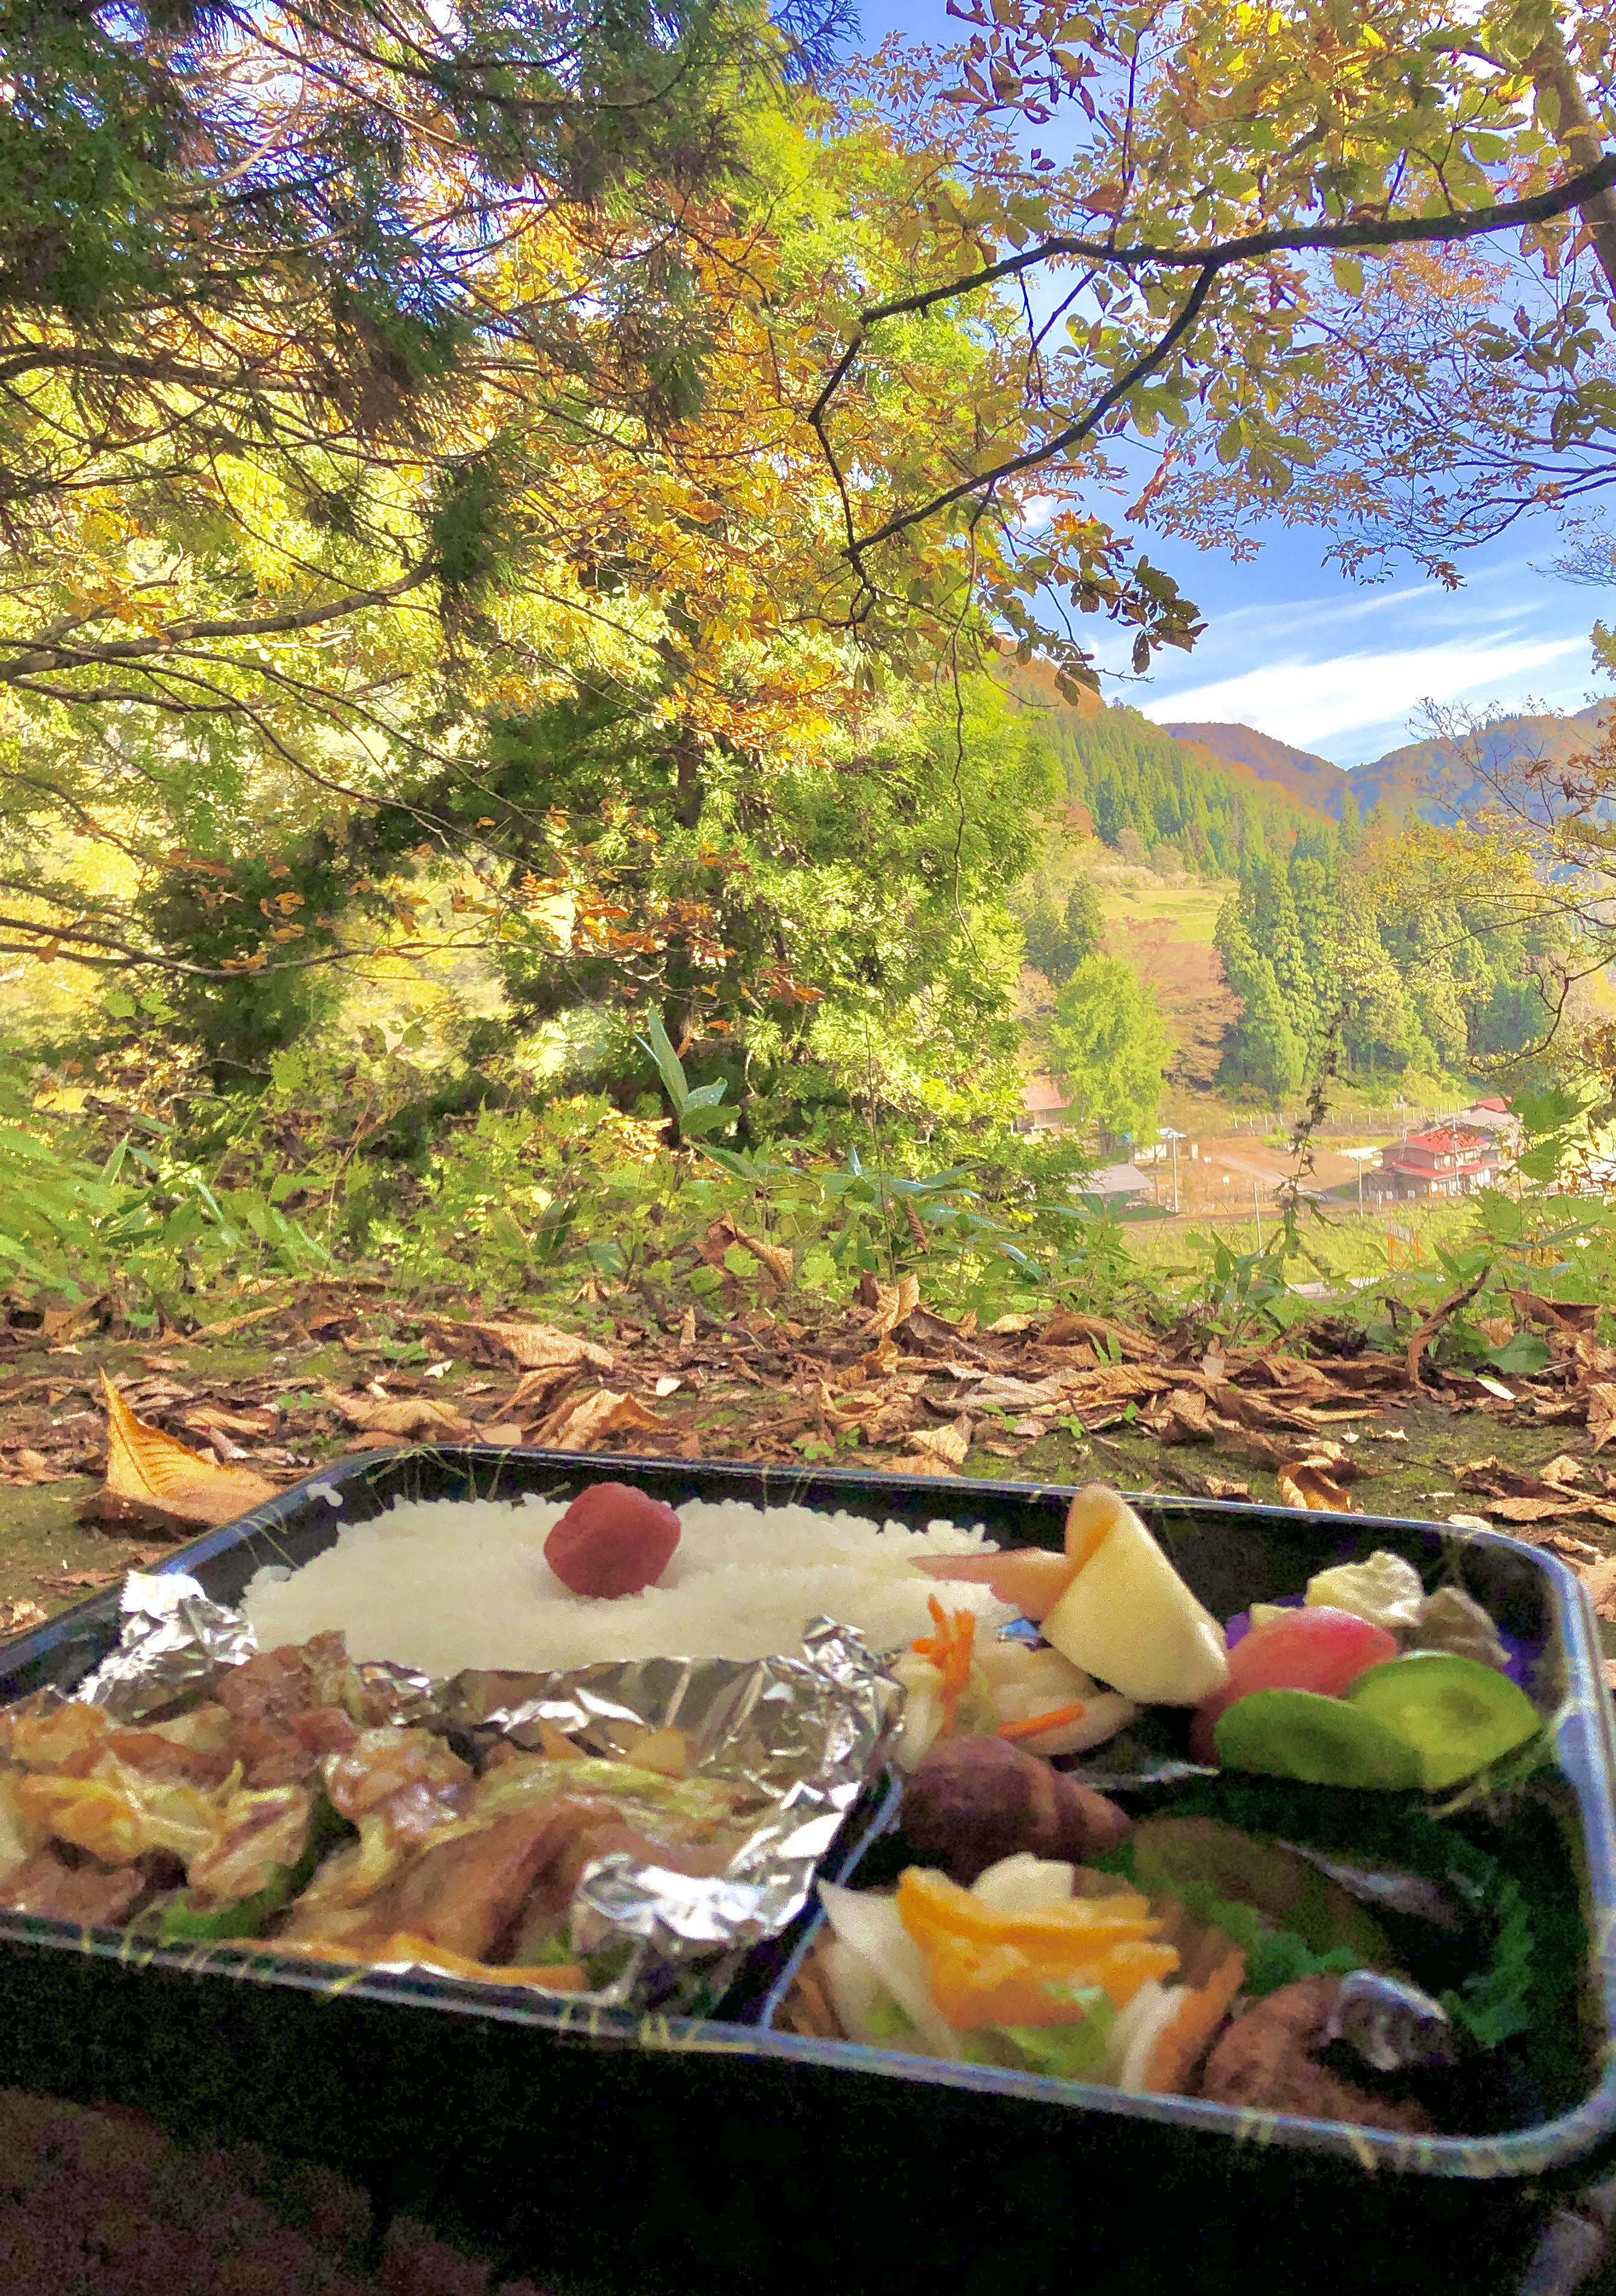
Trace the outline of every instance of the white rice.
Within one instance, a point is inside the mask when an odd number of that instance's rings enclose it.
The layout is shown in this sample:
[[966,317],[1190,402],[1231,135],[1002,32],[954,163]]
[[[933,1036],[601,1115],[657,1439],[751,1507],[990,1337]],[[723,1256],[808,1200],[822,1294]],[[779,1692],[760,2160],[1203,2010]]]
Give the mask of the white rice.
[[531,1497],[516,1503],[437,1501],[398,1504],[380,1518],[343,1527],[334,1546],[297,1570],[266,1567],[249,1583],[242,1603],[263,1649],[340,1628],[356,1659],[392,1659],[440,1676],[475,1667],[539,1670],[652,1656],[752,1658],[798,1652],[804,1627],[817,1615],[858,1628],[874,1650],[895,1649],[931,1630],[927,1596],[941,1593],[950,1609],[972,1608],[989,1631],[1017,1615],[978,1585],[956,1581],[945,1587],[912,1568],[912,1556],[991,1550],[983,1532],[935,1521],[923,1531],[800,1507],[691,1501],[680,1508],[681,1542],[659,1586],[611,1602],[570,1593],[544,1562],[543,1542],[565,1505]]

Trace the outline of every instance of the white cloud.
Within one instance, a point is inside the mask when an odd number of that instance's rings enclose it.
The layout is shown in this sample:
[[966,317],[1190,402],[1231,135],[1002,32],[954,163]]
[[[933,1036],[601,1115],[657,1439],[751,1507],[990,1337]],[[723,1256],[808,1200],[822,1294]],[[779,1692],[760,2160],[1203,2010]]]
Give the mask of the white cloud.
[[[1575,637],[1488,644],[1449,644],[1394,651],[1351,652],[1308,661],[1295,653],[1231,676],[1140,699],[1136,705],[1153,721],[1241,722],[1299,747],[1310,748],[1341,734],[1410,717],[1423,701],[1458,701],[1471,696],[1490,701],[1509,682],[1574,655],[1587,657],[1587,639]],[[1220,636],[1233,636],[1226,622]]]

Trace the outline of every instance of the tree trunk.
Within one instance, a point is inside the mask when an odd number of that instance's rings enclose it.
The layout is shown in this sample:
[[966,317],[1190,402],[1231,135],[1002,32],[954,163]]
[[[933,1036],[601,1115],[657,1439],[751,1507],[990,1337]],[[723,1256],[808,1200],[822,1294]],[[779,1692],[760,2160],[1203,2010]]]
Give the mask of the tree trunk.
[[[1604,153],[1599,127],[1588,109],[1558,26],[1543,37],[1527,61],[1544,119],[1576,171],[1582,172],[1596,165]],[[1593,198],[1579,210],[1590,231],[1594,250],[1612,296],[1616,298],[1616,190],[1607,189]]]

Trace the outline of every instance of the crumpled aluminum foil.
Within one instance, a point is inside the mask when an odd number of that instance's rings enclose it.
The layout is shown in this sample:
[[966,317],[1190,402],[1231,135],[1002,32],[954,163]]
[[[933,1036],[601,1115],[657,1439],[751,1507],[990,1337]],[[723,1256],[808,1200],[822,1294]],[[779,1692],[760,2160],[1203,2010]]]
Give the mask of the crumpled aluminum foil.
[[196,1580],[184,1574],[152,1574],[130,1571],[120,1592],[121,1628],[119,1646],[72,1693],[76,1700],[102,1706],[118,1722],[133,1722],[151,1715],[210,1681],[221,1668],[239,1664],[254,1654],[258,1643],[244,1616],[213,1602]]
[[[633,1660],[543,1674],[471,1670],[441,1681],[398,1663],[363,1661],[357,1669],[394,1724],[437,1727],[484,1750],[501,1737],[525,1750],[540,1749],[542,1720],[594,1755],[622,1755],[644,1730],[677,1726],[690,1744],[690,1772],[744,1785],[752,1811],[750,1832],[723,1875],[698,1878],[644,1864],[620,1851],[586,1866],[574,1898],[573,1946],[589,1956],[617,1944],[628,1949],[611,1984],[569,2001],[614,2006],[684,2005],[713,2000],[750,1949],[783,1929],[808,1899],[814,1869],[889,1755],[899,1728],[904,1693],[854,1630],[821,1619],[807,1628],[801,1659]],[[205,1690],[220,1671],[253,1655],[257,1638],[242,1614],[211,1599],[186,1575],[129,1573],[123,1591],[120,1644],[72,1693],[127,1723],[155,1714]]]

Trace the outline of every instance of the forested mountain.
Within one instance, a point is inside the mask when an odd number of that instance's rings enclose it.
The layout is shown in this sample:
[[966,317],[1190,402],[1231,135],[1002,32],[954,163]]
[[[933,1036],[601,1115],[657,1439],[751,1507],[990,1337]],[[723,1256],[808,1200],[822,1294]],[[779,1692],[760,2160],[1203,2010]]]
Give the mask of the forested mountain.
[[1059,696],[1047,666],[1036,662],[1001,673],[1017,711],[1032,725],[1060,766],[1069,798],[1105,845],[1127,851],[1130,834],[1149,852],[1171,845],[1186,868],[1210,875],[1236,876],[1246,859],[1288,849],[1300,824],[1324,816],[1239,762],[1230,763],[1208,750],[1176,739],[1130,708],[1097,702],[1068,703]]
[[1240,724],[1190,722],[1164,725],[1161,730],[1201,753],[1211,755],[1231,770],[1244,770],[1269,786],[1340,822],[1349,798],[1364,816],[1378,806],[1393,820],[1415,813],[1431,821],[1451,821],[1467,808],[1489,801],[1497,783],[1538,762],[1555,766],[1589,748],[1604,710],[1598,704],[1574,714],[1523,714],[1502,718],[1467,736],[1415,742],[1397,748],[1374,761],[1347,769]]
[[1241,724],[1181,722],[1162,725],[1161,730],[1180,742],[1210,753],[1226,766],[1245,769],[1261,782],[1288,792],[1297,802],[1339,820],[1346,776],[1341,768],[1330,761]]

